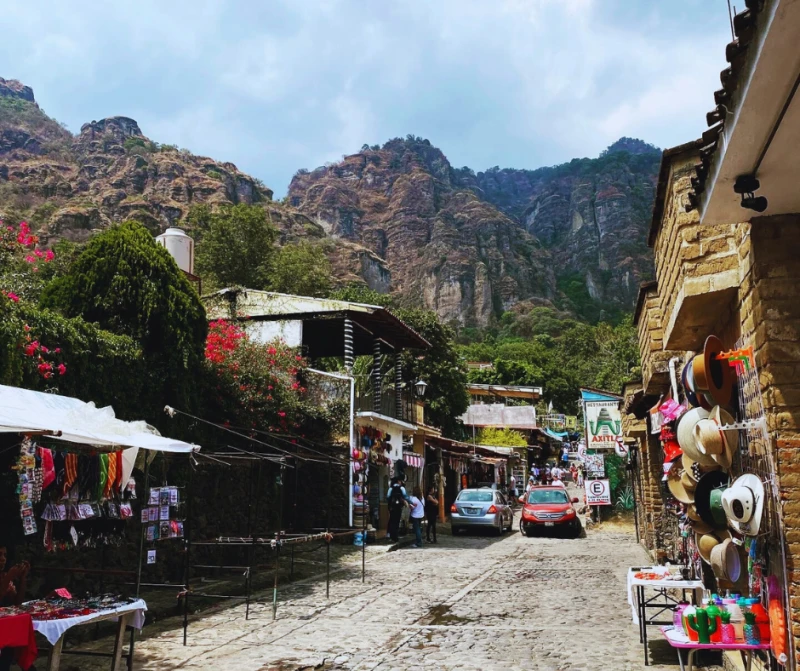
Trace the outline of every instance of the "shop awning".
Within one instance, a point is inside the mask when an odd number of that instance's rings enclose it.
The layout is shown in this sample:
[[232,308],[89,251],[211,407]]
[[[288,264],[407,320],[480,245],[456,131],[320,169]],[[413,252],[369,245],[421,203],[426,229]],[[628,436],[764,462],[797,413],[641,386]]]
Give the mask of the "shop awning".
[[403,458],[410,467],[422,469],[424,466],[425,459],[421,455],[413,454],[415,453],[403,452]]
[[0,385],[0,433],[41,433],[51,435],[54,439],[101,448],[138,448],[162,452],[185,453],[200,450],[199,446],[162,436],[144,421],[130,422],[117,419],[112,407],[97,408],[93,403],[88,403],[75,398]]

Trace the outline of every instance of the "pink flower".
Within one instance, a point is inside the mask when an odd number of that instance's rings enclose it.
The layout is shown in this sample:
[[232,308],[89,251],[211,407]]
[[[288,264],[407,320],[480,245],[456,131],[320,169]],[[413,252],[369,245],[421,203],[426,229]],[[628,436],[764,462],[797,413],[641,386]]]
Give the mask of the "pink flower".
[[278,414],[278,416],[282,418],[286,416],[286,413],[284,411],[280,411],[276,414]]
[[9,292],[6,294],[9,299],[14,302],[19,302],[19,298],[16,294],[12,292]]
[[41,352],[45,354],[49,353],[49,349],[47,347],[43,346],[41,346]]
[[57,367],[60,376],[61,375],[65,375],[67,371],[67,366],[63,363],[62,363]]
[[48,262],[52,261],[55,257],[54,252],[51,250],[47,250],[46,254],[45,255],[45,261]]
[[62,352],[61,348],[56,348],[52,351],[56,354],[58,354]]
[[43,258],[44,254],[42,251],[37,249],[37,250],[34,251],[34,255],[38,258]]
[[26,255],[24,260],[28,263],[36,263],[37,259],[34,256],[30,255]]

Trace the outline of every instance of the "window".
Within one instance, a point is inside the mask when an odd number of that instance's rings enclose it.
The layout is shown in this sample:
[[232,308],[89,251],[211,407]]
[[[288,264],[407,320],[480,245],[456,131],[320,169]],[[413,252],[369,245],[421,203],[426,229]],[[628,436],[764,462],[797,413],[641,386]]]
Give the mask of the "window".
[[569,500],[565,491],[557,490],[534,490],[530,492],[528,499],[528,503],[535,504],[560,504],[569,503]]
[[489,503],[493,501],[493,492],[491,491],[462,490],[459,494],[456,500],[460,502],[476,502]]

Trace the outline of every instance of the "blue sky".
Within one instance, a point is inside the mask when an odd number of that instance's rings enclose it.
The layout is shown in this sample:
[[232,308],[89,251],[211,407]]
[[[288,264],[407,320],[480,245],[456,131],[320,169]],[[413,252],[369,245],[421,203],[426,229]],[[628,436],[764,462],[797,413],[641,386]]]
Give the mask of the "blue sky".
[[133,116],[149,138],[234,163],[283,195],[297,168],[313,168],[369,145],[410,133],[429,138],[458,167],[466,165],[478,171],[493,166],[531,168],[563,162],[577,156],[593,156],[622,135],[635,136],[665,148],[693,139],[705,129],[705,112],[711,109],[730,36],[726,0],[197,0],[91,2],[87,0],[6,2],[0,17],[0,75],[32,85],[40,106],[75,132],[87,121],[114,115]]

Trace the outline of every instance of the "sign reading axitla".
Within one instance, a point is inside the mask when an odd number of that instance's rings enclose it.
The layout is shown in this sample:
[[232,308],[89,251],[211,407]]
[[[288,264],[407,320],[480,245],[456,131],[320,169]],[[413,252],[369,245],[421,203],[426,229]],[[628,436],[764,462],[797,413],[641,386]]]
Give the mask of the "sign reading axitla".
[[622,423],[617,401],[609,402],[585,402],[586,432],[588,449],[614,449],[622,435]]
[[589,480],[585,482],[586,498],[587,505],[611,505],[611,496],[609,480],[605,479],[599,480]]

